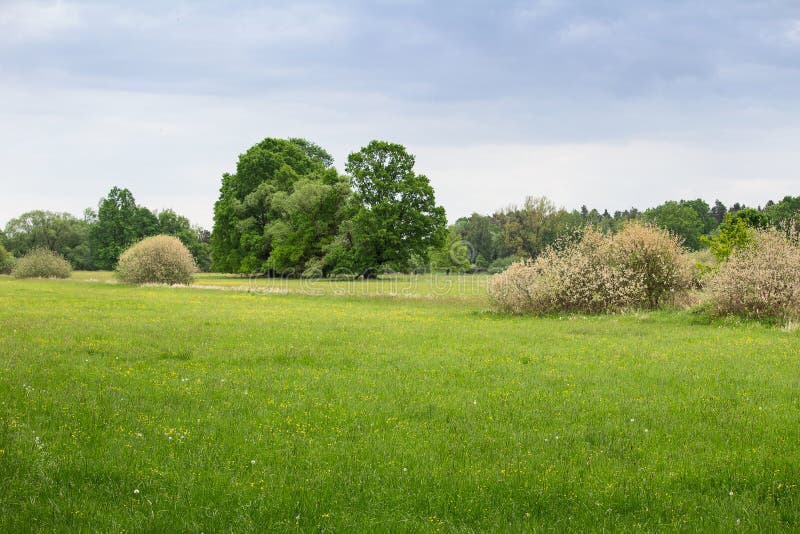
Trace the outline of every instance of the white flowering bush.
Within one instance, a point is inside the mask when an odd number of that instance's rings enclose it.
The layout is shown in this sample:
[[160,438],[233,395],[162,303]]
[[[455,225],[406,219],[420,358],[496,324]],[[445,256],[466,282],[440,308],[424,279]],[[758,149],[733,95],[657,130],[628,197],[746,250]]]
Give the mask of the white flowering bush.
[[644,308],[657,307],[677,291],[687,289],[691,283],[691,265],[678,239],[663,230],[640,224],[630,224],[614,237],[589,228],[579,235],[556,246],[547,248],[535,261],[528,260],[515,263],[507,270],[491,278],[489,284],[489,294],[496,308],[502,311],[514,313],[547,313],[563,311],[591,313],[614,312],[630,308]]
[[788,319],[800,317],[800,239],[796,229],[782,230],[772,229],[754,230],[752,243],[733,252],[717,271],[708,276],[704,281],[709,305],[716,315],[734,314],[760,318],[772,317]]
[[688,289],[693,285],[694,275],[693,263],[691,258],[683,247],[679,238],[665,230],[651,225],[639,223],[630,223],[612,238],[611,249],[611,261],[616,263],[631,276],[638,278],[643,286],[639,304],[649,308],[656,308],[667,301],[672,300],[675,294]]
[[133,245],[120,255],[116,271],[118,278],[125,283],[136,284],[156,283],[165,284],[190,284],[197,267],[191,253],[176,236],[159,235],[147,238]]

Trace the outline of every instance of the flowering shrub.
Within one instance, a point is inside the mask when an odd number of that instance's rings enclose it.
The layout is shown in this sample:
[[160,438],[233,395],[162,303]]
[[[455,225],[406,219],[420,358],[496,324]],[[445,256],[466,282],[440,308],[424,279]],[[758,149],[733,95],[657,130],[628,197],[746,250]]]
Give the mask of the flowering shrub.
[[495,307],[503,311],[513,313],[523,313],[535,311],[535,303],[531,292],[536,291],[537,271],[532,260],[522,260],[511,264],[506,270],[489,278],[489,293]]
[[642,306],[655,308],[671,297],[674,292],[687,289],[692,285],[693,269],[691,260],[682,246],[680,239],[667,231],[653,226],[636,223],[627,225],[612,238],[612,262],[616,262],[633,277],[640,277],[643,284],[644,294],[640,296]]
[[42,248],[38,248],[32,250],[16,261],[11,274],[16,278],[68,278],[71,274],[72,268],[69,262],[59,254],[50,250]]
[[754,317],[766,317],[795,318],[800,317],[800,239],[796,230],[763,229],[753,231],[753,241],[750,245],[733,251],[726,262],[721,265],[718,271],[712,274],[704,281],[711,307],[717,315],[736,314]]
[[198,269],[190,252],[177,237],[164,235],[147,238],[133,245],[120,255],[116,270],[118,278],[124,282],[134,284],[156,283],[171,284],[191,284],[192,276]]
[[675,291],[689,288],[691,281],[691,266],[678,240],[667,232],[654,227],[638,224],[630,224],[614,237],[591,229],[546,250],[534,261],[528,260],[515,263],[507,270],[491,278],[489,284],[489,293],[495,307],[503,311],[515,313],[533,312],[542,313],[561,311],[594,313],[611,312],[640,307],[656,307]]

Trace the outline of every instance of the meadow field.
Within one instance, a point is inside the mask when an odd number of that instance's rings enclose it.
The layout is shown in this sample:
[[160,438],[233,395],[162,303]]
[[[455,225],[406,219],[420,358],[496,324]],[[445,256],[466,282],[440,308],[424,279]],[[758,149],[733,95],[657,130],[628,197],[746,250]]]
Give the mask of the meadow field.
[[70,280],[17,280],[0,275],[0,532],[44,531],[161,532],[192,531],[416,532],[629,531],[798,531],[800,521],[800,333],[796,328],[741,320],[715,320],[681,310],[602,316],[519,317],[491,313],[486,295],[486,277],[392,277],[364,282],[275,280],[201,274],[194,288],[134,287],[114,283],[109,273],[75,273]]

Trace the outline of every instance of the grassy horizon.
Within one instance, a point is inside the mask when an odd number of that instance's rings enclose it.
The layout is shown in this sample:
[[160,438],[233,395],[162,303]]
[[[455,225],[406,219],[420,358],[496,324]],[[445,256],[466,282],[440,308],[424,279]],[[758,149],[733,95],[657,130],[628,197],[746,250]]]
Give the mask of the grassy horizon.
[[[256,281],[263,292],[128,286],[89,281],[80,273],[68,281],[0,279],[0,530],[205,531],[347,531],[716,530],[792,531],[800,528],[800,391],[797,366],[799,332],[748,321],[706,322],[686,312],[668,311],[611,316],[513,317],[486,313],[485,280],[437,292],[432,278],[400,279],[395,287],[366,282],[364,294],[347,293],[334,283],[314,285],[321,292],[302,295],[303,281],[288,282],[286,292],[269,291],[271,280]],[[233,278],[201,274],[198,285],[237,287]]]

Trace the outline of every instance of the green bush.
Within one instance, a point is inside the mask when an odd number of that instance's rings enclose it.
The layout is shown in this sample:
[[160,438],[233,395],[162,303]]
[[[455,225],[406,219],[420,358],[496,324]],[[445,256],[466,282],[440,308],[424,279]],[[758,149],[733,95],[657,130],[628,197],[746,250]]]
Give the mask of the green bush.
[[197,269],[195,262],[191,253],[176,236],[159,235],[144,239],[129,248],[121,254],[116,270],[118,278],[125,283],[136,284],[156,283],[163,284],[190,284]]
[[792,319],[800,317],[800,239],[796,230],[761,229],[753,231],[753,243],[742,248],[734,249],[725,263],[704,281],[708,297],[707,305],[718,315],[741,315],[760,318],[774,317]]
[[0,274],[10,274],[14,266],[15,262],[14,256],[5,249],[1,243],[0,245]]
[[32,250],[16,261],[11,274],[16,278],[67,278],[71,275],[72,269],[71,265],[64,257],[57,253],[47,249],[41,248],[37,248]]
[[591,228],[552,247],[547,248],[535,261],[529,260],[515,263],[506,271],[491,278],[489,284],[489,294],[496,308],[513,313],[581,312],[586,313],[615,312],[632,308],[656,308],[679,291],[690,288],[691,282],[691,265],[678,239],[665,231],[651,226],[633,223],[614,236],[602,233]]

